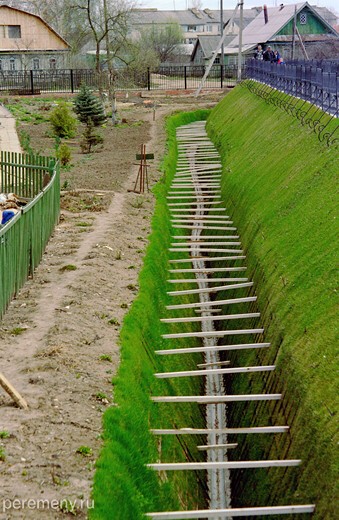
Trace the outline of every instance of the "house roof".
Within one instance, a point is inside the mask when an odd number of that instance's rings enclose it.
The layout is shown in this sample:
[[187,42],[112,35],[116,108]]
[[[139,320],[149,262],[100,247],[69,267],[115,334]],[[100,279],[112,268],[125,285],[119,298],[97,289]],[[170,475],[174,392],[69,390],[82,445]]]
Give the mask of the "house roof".
[[[297,5],[292,4],[281,7],[277,7],[267,8],[268,14],[268,21],[266,24],[263,11],[247,26],[243,29],[243,51],[245,51],[255,47],[260,42],[264,43],[265,42],[274,40],[278,32],[289,22],[293,19],[295,12],[295,7],[297,13],[298,13],[307,6],[324,24],[334,35],[338,36],[334,28],[315,11],[307,2],[296,4]],[[234,47],[238,47],[239,41],[238,35],[230,43],[228,47],[232,48],[232,53],[234,53]],[[226,52],[230,52],[228,48]]]
[[20,9],[3,4],[1,5],[0,6],[0,10],[5,8],[8,9],[31,16],[37,19],[51,31],[55,35],[68,47],[70,47],[70,46],[64,38],[55,30],[45,21],[39,16],[30,12]]
[[[132,25],[153,24],[164,24],[168,23],[172,20],[182,25],[204,25],[213,23],[220,24],[220,10],[212,10],[208,9],[200,10],[196,9],[178,10],[161,10],[149,8],[143,9],[131,9],[131,19]],[[261,8],[252,8],[248,9],[244,9],[244,25],[246,25],[256,17]],[[233,9],[229,10],[223,10],[223,15],[224,23],[230,19],[234,11]],[[239,9],[235,18],[237,21],[239,18]]]
[[[197,38],[191,57],[192,62],[196,53],[199,47],[201,48],[204,58],[211,58],[214,52],[218,54],[221,52],[219,44],[221,39],[220,35],[214,36],[202,35]],[[234,34],[226,36],[224,41],[224,45],[228,45],[230,41],[234,38]]]

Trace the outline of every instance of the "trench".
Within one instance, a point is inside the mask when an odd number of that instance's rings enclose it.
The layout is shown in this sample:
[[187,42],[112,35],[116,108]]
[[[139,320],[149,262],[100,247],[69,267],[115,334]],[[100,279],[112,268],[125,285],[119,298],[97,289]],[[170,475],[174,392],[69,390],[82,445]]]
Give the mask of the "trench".
[[[197,366],[198,370],[160,373],[154,375],[159,378],[191,377],[198,376],[204,377],[205,396],[156,396],[151,400],[168,403],[172,406],[179,402],[197,402],[205,405],[206,429],[194,430],[194,425],[175,430],[153,430],[156,435],[191,435],[198,433],[205,435],[206,443],[197,447],[206,453],[206,462],[170,463],[152,463],[148,466],[160,472],[205,469],[209,497],[208,510],[160,512],[146,513],[149,518],[165,520],[185,518],[211,518],[218,520],[225,518],[313,513],[315,505],[274,505],[267,507],[258,506],[232,509],[231,470],[236,469],[251,471],[256,468],[292,467],[301,465],[301,459],[287,459],[238,461],[237,456],[228,458],[229,450],[236,451],[243,435],[281,433],[288,432],[288,425],[265,425],[246,427],[229,427],[227,417],[227,402],[245,402],[276,401],[282,398],[281,394],[271,394],[227,395],[225,383],[228,378],[243,374],[256,373],[263,378],[274,371],[275,365],[236,367],[230,366],[231,362],[219,354],[246,349],[266,349],[271,345],[263,340],[264,329],[257,324],[260,312],[236,312],[237,306],[241,303],[241,308],[256,301],[256,295],[243,296],[243,290],[252,287],[253,283],[241,275],[247,269],[243,264],[244,256],[236,229],[225,213],[220,194],[220,181],[222,169],[218,152],[207,136],[204,122],[198,122],[177,128],[178,157],[176,174],[167,197],[173,228],[184,234],[174,234],[170,250],[172,256],[170,274],[186,274],[192,278],[170,280],[174,285],[185,282],[185,290],[168,291],[170,297],[190,295],[195,299],[198,295],[199,301],[187,304],[170,305],[166,307],[168,311],[183,311],[183,317],[161,318],[166,324],[196,322],[201,323],[201,331],[163,334],[165,340],[190,338],[195,337],[201,340],[201,347],[168,349],[156,353],[161,355],[188,354],[202,351],[205,361]],[[185,310],[194,308],[197,317],[184,317]],[[228,290],[232,296],[227,299],[218,299],[218,295],[224,295]],[[228,442],[229,435],[235,435],[238,442]],[[243,328],[235,328],[244,321],[251,324]],[[181,355],[182,365],[185,369],[185,355]],[[197,288],[186,289],[186,285],[194,284]],[[244,342],[233,343],[234,338],[240,338]],[[242,297],[233,297],[240,290]],[[186,253],[182,259],[177,253]]]

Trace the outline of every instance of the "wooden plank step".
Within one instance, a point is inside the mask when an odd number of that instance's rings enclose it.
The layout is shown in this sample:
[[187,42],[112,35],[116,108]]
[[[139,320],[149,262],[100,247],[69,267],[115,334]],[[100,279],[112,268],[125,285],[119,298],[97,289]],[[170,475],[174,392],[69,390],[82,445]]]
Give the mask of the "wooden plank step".
[[203,519],[203,520],[219,518],[252,517],[278,515],[288,515],[314,513],[315,509],[314,503],[309,505],[272,506],[262,507],[232,508],[230,509],[218,509],[200,510],[184,511],[164,512],[146,513],[145,516],[153,520],[180,520]]
[[206,201],[205,203],[201,202],[200,203],[192,201],[193,202],[186,202],[170,203],[166,204],[170,207],[180,206],[184,206],[201,207],[207,206],[206,210],[209,210],[209,205],[217,205],[221,204],[221,201]]
[[[195,215],[198,209],[200,210],[199,208],[189,207],[185,208],[179,207],[169,207],[169,210],[173,216],[180,212],[180,213],[185,212],[189,214]],[[221,212],[226,211],[225,207],[219,206],[221,207],[207,207],[200,211],[204,211],[203,216],[207,216],[211,214],[211,216],[215,216],[211,213],[216,212]]]
[[191,199],[195,200],[206,199],[216,199],[221,198],[221,195],[215,194],[207,195],[199,194],[195,194],[193,195],[185,195],[175,196],[171,195],[166,197],[166,199],[171,200],[182,200]]
[[182,295],[193,294],[206,293],[217,292],[225,290],[229,290],[249,287],[253,286],[253,282],[246,282],[244,283],[225,285],[211,288],[199,289],[195,289],[179,291],[172,291],[167,293],[168,295],[173,296]]
[[168,251],[171,252],[189,252],[191,253],[195,251],[200,254],[200,253],[204,252],[204,253],[208,252],[219,253],[217,252],[224,253],[235,253],[239,254],[244,253],[242,249],[220,248],[211,248],[196,246],[192,245],[191,247],[185,247],[169,248]]
[[250,394],[246,395],[244,394],[242,395],[221,395],[187,396],[157,396],[151,397],[152,402],[167,403],[187,403],[210,404],[222,403],[237,402],[263,401],[270,400],[280,400],[283,394]]
[[241,245],[241,241],[229,241],[226,239],[222,241],[215,241],[211,242],[200,240],[192,240],[188,242],[174,242],[169,245],[172,247],[182,247],[201,246],[207,246],[211,245],[215,246],[224,245],[237,245],[235,246]]
[[209,283],[228,282],[234,282],[238,281],[240,282],[244,282],[248,280],[248,278],[229,278],[225,277],[223,278],[208,278],[180,279],[171,279],[166,281],[169,283],[175,284],[190,283]]
[[190,216],[179,218],[175,216],[172,216],[176,218],[172,218],[169,220],[173,223],[194,223],[221,224],[233,224],[233,221],[228,218],[230,217],[225,216],[225,218],[219,218],[221,219],[213,218],[204,218],[204,216],[201,216],[193,218]]
[[258,334],[262,334],[265,330],[262,328],[258,329],[241,329],[229,330],[219,331],[199,332],[179,333],[167,334],[161,335],[165,339],[181,338],[194,337],[222,337],[230,335],[237,335]]
[[281,467],[287,467],[298,466],[302,463],[301,459],[286,459],[284,460],[278,460],[234,461],[210,462],[191,462],[169,463],[159,463],[147,464],[147,466],[157,471],[199,470],[218,469],[253,469],[258,468]]
[[181,304],[165,306],[167,310],[184,309],[190,308],[211,307],[219,305],[225,305],[250,302],[256,301],[258,297],[255,296],[251,297],[247,297],[221,300],[202,302],[193,303],[189,304]]
[[176,229],[188,229],[195,230],[199,229],[204,230],[219,230],[236,231],[237,229],[236,227],[220,226],[210,226],[204,225],[203,223],[199,225],[187,225],[183,224],[177,225],[179,224],[174,224],[172,227]]
[[245,373],[264,372],[271,371],[275,370],[275,365],[259,365],[257,366],[242,367],[238,367],[215,369],[197,370],[173,372],[167,372],[155,373],[154,376],[159,379],[175,378],[180,377],[187,377],[206,376],[220,374],[232,374]]
[[154,354],[161,355],[169,355],[186,354],[190,354],[200,352],[228,351],[237,350],[249,349],[256,348],[266,348],[270,347],[270,343],[251,343],[247,344],[243,344],[221,345],[196,347],[192,347],[171,349],[156,350]]
[[177,259],[173,259],[169,260],[169,263],[190,263],[194,260],[200,259],[201,260],[205,260],[209,262],[220,261],[228,261],[233,260],[246,259],[246,255],[242,255],[240,256],[220,256],[216,257],[202,256],[186,259],[188,258]]
[[256,434],[285,433],[289,430],[289,426],[266,426],[264,427],[231,428],[215,429],[199,429],[191,428],[169,429],[151,429],[150,432],[156,435],[203,435],[216,434],[221,435],[225,434],[229,435],[236,434]]
[[165,318],[159,319],[163,323],[177,323],[200,322],[207,321],[214,320],[212,321],[223,320],[242,319],[255,318],[260,317],[260,313],[259,312],[255,313],[232,314],[217,316],[207,316],[189,317],[169,318]]
[[235,272],[246,271],[247,267],[223,267],[221,268],[195,268],[189,269],[191,268],[183,269],[171,269],[167,271],[170,273],[205,273],[226,272]]

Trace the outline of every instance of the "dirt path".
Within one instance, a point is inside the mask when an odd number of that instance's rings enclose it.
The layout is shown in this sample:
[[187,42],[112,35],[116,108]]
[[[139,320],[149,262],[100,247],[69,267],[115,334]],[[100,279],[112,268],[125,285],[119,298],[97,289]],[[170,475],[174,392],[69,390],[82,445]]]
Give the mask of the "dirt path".
[[[137,169],[127,157],[124,170],[119,170],[111,183],[100,181],[100,173],[93,181],[98,190],[92,189],[97,197],[114,196],[107,210],[95,213],[86,210],[75,212],[65,210],[33,279],[29,280],[10,306],[0,325],[0,370],[13,383],[28,402],[29,408],[26,412],[16,408],[6,394],[0,392],[0,520],[50,518],[63,518],[66,511],[76,507],[78,518],[85,518],[94,473],[94,464],[101,446],[102,414],[112,401],[112,379],[119,363],[119,330],[124,316],[137,293],[137,279],[146,246],[154,204],[153,194],[138,195],[126,191],[134,185]],[[152,109],[137,115],[146,122],[139,137],[155,155],[158,161],[163,155],[165,144],[163,116],[178,107],[166,106],[159,109],[154,122]],[[154,184],[160,176],[157,162],[151,170],[150,185]],[[8,432],[10,437],[1,439],[1,432]],[[132,155],[139,148],[133,141]]]

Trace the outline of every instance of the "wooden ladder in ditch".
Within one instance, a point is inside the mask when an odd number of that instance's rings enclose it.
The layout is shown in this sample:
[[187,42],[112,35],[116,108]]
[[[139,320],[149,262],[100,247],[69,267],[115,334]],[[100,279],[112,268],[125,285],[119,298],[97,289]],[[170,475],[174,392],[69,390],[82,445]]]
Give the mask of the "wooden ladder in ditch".
[[[174,254],[169,272],[172,277],[168,282],[178,285],[181,281],[198,287],[186,290],[175,290],[167,293],[173,298],[184,295],[198,296],[200,302],[168,305],[166,310],[183,310],[183,317],[167,317],[160,320],[166,324],[194,322],[201,322],[201,331],[165,334],[162,338],[200,338],[203,345],[198,347],[167,349],[156,351],[159,356],[181,355],[185,361],[185,356],[199,352],[203,353],[206,362],[198,365],[196,370],[160,373],[154,375],[158,378],[205,377],[205,395],[195,396],[152,396],[153,402],[173,404],[187,401],[206,405],[206,428],[200,429],[185,427],[178,429],[152,429],[153,435],[206,435],[206,443],[197,447],[206,452],[206,462],[173,462],[149,463],[149,467],[157,471],[188,470],[206,470],[209,493],[209,510],[155,512],[147,513],[147,517],[156,520],[192,519],[245,517],[263,515],[278,515],[302,513],[312,513],[315,508],[314,504],[264,507],[231,508],[230,470],[242,469],[299,466],[302,460],[227,460],[227,450],[236,450],[238,443],[228,442],[228,436],[236,434],[256,435],[261,434],[284,433],[288,431],[289,426],[260,426],[232,428],[227,425],[226,405],[233,402],[248,401],[279,400],[282,396],[278,394],[227,395],[224,386],[224,377],[230,374],[251,373],[255,372],[266,373],[275,369],[275,365],[234,367],[230,366],[230,361],[221,361],[219,353],[245,349],[261,349],[269,347],[269,343],[249,340],[245,343],[228,344],[227,338],[237,336],[255,338],[264,332],[264,328],[254,328],[215,330],[214,324],[218,319],[223,321],[259,318],[260,313],[254,312],[238,314],[231,312],[235,305],[256,301],[256,296],[250,296],[218,300],[218,293],[252,287],[253,282],[242,276],[247,267],[239,266],[245,258],[236,229],[221,204],[220,187],[221,167],[219,154],[207,136],[204,121],[182,126],[177,130],[178,152],[177,170],[168,197],[168,205],[172,215],[172,225],[174,229],[190,230],[190,235],[175,235],[169,251]],[[177,273],[192,273],[192,279],[175,279]],[[185,317],[185,309],[193,309],[200,315]],[[206,267],[206,261],[210,266],[217,262],[223,262],[223,267]],[[190,258],[180,258],[179,252],[189,253]],[[224,340],[224,344],[219,344],[218,340]],[[216,271],[219,277],[212,277]],[[215,295],[215,299],[210,299],[211,294]],[[192,264],[187,269],[184,264]]]

